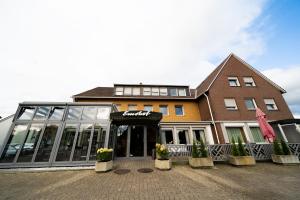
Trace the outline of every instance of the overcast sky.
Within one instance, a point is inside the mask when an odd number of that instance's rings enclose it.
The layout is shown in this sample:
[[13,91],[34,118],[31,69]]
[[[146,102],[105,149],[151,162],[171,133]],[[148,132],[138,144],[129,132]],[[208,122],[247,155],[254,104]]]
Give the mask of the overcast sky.
[[300,91],[298,82],[300,71],[300,32],[299,15],[300,11],[298,1],[251,1],[247,0],[213,1],[186,0],[182,1],[171,0],[167,1],[157,0],[147,1],[137,0],[95,1],[33,0],[20,1],[14,0],[0,0],[0,116],[4,117],[15,112],[19,102],[28,101],[72,101],[70,96],[98,86],[111,86],[116,83],[180,84],[189,85],[194,88],[221,62],[232,52],[239,56],[273,80],[289,92],[285,96],[295,115],[300,116]]

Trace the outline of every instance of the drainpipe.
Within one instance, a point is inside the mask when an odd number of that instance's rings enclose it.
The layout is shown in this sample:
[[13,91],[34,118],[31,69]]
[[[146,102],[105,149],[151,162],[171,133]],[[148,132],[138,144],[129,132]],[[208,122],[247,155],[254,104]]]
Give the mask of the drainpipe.
[[218,133],[214,119],[212,112],[212,111],[209,99],[207,95],[206,94],[205,92],[204,95],[206,97],[210,113],[210,114],[212,121],[215,131],[217,139],[218,144],[220,144],[219,137],[218,138]]

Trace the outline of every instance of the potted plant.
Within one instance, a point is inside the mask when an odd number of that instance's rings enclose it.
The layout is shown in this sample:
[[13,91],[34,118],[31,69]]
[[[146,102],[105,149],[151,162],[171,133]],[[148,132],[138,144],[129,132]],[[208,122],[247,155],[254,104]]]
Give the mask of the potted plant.
[[244,147],[240,138],[239,136],[238,141],[238,147],[236,144],[234,138],[232,138],[232,155],[229,155],[229,163],[233,165],[238,166],[255,165],[256,163],[256,162],[253,156],[249,156]]
[[192,157],[189,157],[189,165],[193,168],[209,167],[213,167],[214,166],[212,158],[208,156],[207,148],[202,139],[203,138],[200,138],[200,148],[197,147],[197,146],[199,143],[199,142],[195,141],[193,142],[192,153]]
[[155,167],[158,169],[163,170],[167,170],[171,169],[171,164],[172,166],[171,160],[169,158],[169,153],[167,147],[165,145],[157,143],[156,146],[156,152]]
[[97,152],[96,156],[97,160],[95,166],[95,171],[98,172],[105,172],[111,170],[113,166],[112,155],[113,149],[105,148],[100,148],[96,150],[98,151]]
[[273,146],[274,154],[271,155],[272,159],[272,160],[274,163],[283,164],[298,164],[299,162],[299,160],[297,156],[295,155],[291,155],[291,153],[285,141],[281,140],[280,144],[279,142],[276,138],[273,143]]

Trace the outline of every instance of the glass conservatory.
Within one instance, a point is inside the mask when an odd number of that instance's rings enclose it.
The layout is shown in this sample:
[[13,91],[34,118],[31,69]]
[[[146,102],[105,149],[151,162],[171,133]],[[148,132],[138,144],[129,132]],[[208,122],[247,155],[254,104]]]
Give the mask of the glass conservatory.
[[110,113],[115,111],[115,107],[111,104],[93,103],[20,103],[9,132],[5,140],[5,145],[0,151],[0,168],[15,167],[37,167],[89,165],[94,164],[96,159],[96,149],[103,147],[109,147],[109,143],[110,119]]

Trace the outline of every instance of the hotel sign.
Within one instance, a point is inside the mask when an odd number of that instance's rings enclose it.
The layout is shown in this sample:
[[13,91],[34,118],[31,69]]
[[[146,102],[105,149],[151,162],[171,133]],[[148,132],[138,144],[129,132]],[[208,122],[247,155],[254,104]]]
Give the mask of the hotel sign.
[[118,112],[114,112],[110,114],[110,119],[111,119],[113,124],[120,124],[124,125],[129,124],[158,124],[162,118],[162,113],[158,112],[145,111],[141,110],[139,111],[130,111]]
[[146,117],[150,115],[151,115],[150,111],[125,111],[123,114],[124,117],[129,116],[133,117],[132,116],[140,117],[144,116]]

